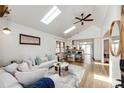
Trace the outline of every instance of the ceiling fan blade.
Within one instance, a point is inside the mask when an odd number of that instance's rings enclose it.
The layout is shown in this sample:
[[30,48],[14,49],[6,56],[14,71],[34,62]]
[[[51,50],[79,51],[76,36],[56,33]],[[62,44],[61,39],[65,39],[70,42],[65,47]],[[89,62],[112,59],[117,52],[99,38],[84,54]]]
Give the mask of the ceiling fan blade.
[[95,19],[84,19],[84,21],[93,21]]
[[77,17],[74,18],[80,20],[82,19],[78,17]]
[[0,17],[3,17],[6,12],[8,8],[8,6],[6,5],[0,5]]
[[74,23],[72,24],[75,24],[80,22],[82,21],[78,21]]
[[92,15],[90,14],[88,14],[84,19],[84,20],[88,18],[88,17]]

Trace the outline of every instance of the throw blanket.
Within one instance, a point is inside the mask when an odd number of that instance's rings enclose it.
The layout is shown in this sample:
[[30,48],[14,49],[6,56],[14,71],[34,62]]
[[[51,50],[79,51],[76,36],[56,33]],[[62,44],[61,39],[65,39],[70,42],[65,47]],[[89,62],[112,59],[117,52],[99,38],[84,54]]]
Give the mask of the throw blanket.
[[44,77],[44,78],[41,79],[37,81],[28,87],[31,88],[55,88],[55,85],[53,80],[49,78]]

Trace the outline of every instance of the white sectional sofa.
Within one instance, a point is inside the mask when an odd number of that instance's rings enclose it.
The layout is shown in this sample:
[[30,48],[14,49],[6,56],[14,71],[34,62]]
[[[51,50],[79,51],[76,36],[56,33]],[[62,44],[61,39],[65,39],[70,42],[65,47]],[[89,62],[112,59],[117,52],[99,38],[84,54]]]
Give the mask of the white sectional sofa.
[[49,61],[42,63],[39,65],[32,66],[32,69],[45,68],[49,68],[53,66],[53,64],[57,62],[56,60],[53,60]]
[[[10,66],[6,67],[5,68],[7,68],[6,70],[9,69],[7,70],[9,71],[7,71],[6,72],[3,66],[3,68],[0,69],[0,88],[23,88],[25,85],[32,84],[32,82],[34,82],[44,77],[46,77],[50,78],[54,81],[55,87],[56,88],[72,88],[77,87],[76,83],[77,79],[73,77],[68,78],[65,78],[61,77],[57,74],[49,74],[48,69],[44,68],[37,69],[33,70],[32,69],[28,71],[26,70],[25,72],[24,69],[26,66],[24,66],[22,73],[21,71],[17,71],[18,70],[17,69],[11,69],[11,67],[15,67],[14,68],[18,66],[14,64],[16,63],[13,64],[10,64]],[[13,70],[17,70],[16,71],[15,71]],[[69,79],[71,78],[71,80]]]
[[31,69],[43,68],[47,68],[51,67],[54,63],[58,62],[57,57],[56,55],[52,55],[51,59],[49,60],[46,56],[44,57],[40,57],[38,56],[39,61],[41,61],[41,60],[43,61],[37,64],[36,63],[36,58],[38,57],[32,58],[28,58],[21,61],[23,62],[27,62]]
[[2,69],[0,69],[0,88],[23,88],[22,85],[20,85],[18,81],[17,82],[16,78],[14,78],[11,74],[7,72]]
[[36,81],[44,77],[46,77],[50,78],[54,81],[55,87],[60,88],[74,88],[79,87],[79,83],[81,80],[79,79],[82,79],[84,71],[81,68],[76,70],[75,71],[76,67],[74,66],[69,65],[69,72],[67,73],[71,73],[66,76],[67,77],[62,77],[57,74],[51,73],[51,69],[48,68],[53,65],[56,61],[57,63],[57,57],[55,57],[50,61],[46,61],[38,65],[34,65],[32,60],[27,59],[29,60],[25,60],[21,63],[13,63],[1,68],[0,69],[0,88],[23,88],[25,84],[26,85],[31,84],[31,83]]
[[39,68],[43,68],[43,67],[47,68],[51,67],[54,63],[58,62],[57,57],[58,56],[52,55],[52,60],[47,60],[47,61],[42,63],[39,65],[38,66]]

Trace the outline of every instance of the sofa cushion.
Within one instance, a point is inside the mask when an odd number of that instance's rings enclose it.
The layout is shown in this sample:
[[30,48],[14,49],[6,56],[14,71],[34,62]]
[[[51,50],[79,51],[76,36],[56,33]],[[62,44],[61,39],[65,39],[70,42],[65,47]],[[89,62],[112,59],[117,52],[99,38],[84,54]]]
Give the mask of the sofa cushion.
[[55,60],[50,60],[52,61],[45,62],[39,65],[38,67],[41,68],[48,68],[52,66],[55,62],[58,62]]
[[26,72],[20,72],[18,70],[15,74],[15,76],[20,83],[25,87],[28,87],[26,86],[30,85],[38,80],[43,77],[44,77],[45,73],[46,75],[48,71],[48,69],[44,69],[46,68],[42,69],[37,69],[32,71]]
[[0,88],[14,88],[12,87],[17,88],[22,88],[22,87],[18,82],[14,76],[13,76],[9,73],[5,71],[2,71],[0,74]]

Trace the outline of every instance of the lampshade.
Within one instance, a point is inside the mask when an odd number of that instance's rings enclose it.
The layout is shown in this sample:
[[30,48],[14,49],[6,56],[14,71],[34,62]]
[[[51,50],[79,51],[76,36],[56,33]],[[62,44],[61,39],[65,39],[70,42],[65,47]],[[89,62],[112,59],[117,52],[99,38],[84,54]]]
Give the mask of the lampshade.
[[10,32],[12,31],[8,28],[3,28],[3,33],[8,34],[12,33]]

